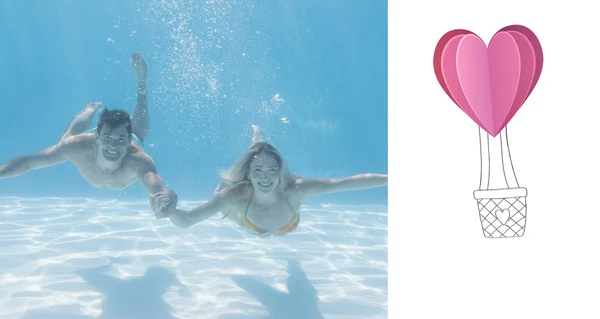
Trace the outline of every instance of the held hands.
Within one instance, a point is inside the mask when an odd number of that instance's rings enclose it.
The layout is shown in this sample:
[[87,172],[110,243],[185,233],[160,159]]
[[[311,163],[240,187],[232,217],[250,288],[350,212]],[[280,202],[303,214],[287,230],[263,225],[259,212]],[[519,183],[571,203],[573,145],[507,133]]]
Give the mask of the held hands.
[[175,210],[177,206],[178,197],[176,193],[171,190],[167,190],[165,191],[159,192],[149,195],[149,201],[157,219],[166,218],[170,216]]

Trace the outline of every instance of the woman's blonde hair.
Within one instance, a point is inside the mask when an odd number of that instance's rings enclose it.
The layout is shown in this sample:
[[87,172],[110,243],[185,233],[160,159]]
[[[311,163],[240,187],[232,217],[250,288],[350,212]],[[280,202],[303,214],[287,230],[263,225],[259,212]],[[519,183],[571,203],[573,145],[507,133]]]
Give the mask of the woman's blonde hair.
[[245,182],[249,182],[248,175],[252,161],[261,153],[265,153],[273,156],[279,166],[279,175],[280,179],[279,186],[283,189],[293,183],[299,177],[293,174],[291,174],[285,162],[277,149],[267,142],[258,142],[251,146],[246,153],[241,156],[230,168],[221,172],[220,175],[224,182],[230,185],[233,185]]

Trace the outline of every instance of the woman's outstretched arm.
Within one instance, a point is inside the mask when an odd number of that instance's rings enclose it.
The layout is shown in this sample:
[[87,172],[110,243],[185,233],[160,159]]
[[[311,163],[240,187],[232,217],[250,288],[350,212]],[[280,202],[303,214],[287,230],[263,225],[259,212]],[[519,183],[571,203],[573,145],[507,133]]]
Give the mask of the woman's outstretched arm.
[[232,204],[239,200],[242,192],[241,187],[233,187],[227,188],[215,193],[213,197],[205,203],[193,209],[188,211],[180,209],[176,209],[169,217],[172,223],[179,227],[186,228],[205,220],[228,208]]
[[388,176],[383,174],[361,174],[343,178],[300,178],[295,182],[299,190],[307,195],[313,195],[325,193],[349,191],[350,190],[360,190],[378,187],[387,186],[388,182]]

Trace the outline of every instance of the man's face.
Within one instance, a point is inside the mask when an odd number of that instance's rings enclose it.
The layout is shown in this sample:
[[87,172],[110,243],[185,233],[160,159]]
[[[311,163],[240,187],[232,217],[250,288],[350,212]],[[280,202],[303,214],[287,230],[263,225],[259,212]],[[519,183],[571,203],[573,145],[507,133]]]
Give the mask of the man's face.
[[98,150],[100,153],[101,157],[110,162],[117,162],[122,160],[126,154],[130,141],[129,135],[125,125],[125,124],[113,127],[107,125],[103,125],[97,137]]

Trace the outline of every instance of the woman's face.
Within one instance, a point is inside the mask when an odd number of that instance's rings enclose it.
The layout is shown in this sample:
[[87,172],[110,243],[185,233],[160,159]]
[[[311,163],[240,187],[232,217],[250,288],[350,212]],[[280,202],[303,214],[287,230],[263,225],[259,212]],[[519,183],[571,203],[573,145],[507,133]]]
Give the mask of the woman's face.
[[280,176],[279,172],[280,168],[276,160],[273,155],[264,152],[255,156],[250,166],[250,170],[248,174],[248,178],[251,182],[255,190],[265,193],[269,193],[276,189],[280,182]]

